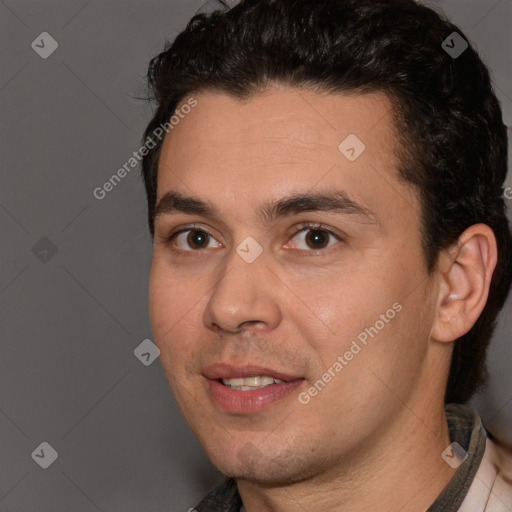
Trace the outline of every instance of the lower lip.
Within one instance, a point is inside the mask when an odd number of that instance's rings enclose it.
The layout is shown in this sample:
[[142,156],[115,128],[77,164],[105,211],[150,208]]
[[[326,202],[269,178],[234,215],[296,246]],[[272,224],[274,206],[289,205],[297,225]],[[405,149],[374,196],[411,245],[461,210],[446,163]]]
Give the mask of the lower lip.
[[207,379],[209,386],[209,392],[214,402],[224,410],[229,412],[250,413],[260,411],[275,402],[283,399],[295,391],[304,381],[304,379],[281,383],[272,384],[259,389],[244,391],[232,389],[226,386],[217,380]]

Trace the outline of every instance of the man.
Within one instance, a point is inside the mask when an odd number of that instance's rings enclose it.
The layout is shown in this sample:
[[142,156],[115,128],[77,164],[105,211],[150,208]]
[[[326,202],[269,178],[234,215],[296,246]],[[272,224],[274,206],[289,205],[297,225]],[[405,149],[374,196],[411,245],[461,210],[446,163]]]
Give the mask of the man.
[[158,107],[144,134],[153,146],[144,157],[143,168],[154,249],[150,280],[150,317],[162,364],[181,412],[210,459],[227,478],[196,507],[196,511],[450,511],[511,510],[510,453],[486,432],[476,412],[463,405],[484,381],[486,348],[510,287],[512,240],[505,212],[503,185],[506,174],[506,132],[487,70],[461,31],[429,9],[410,0],[244,0],[228,11],[194,17],[183,32],[149,66],[149,83]]

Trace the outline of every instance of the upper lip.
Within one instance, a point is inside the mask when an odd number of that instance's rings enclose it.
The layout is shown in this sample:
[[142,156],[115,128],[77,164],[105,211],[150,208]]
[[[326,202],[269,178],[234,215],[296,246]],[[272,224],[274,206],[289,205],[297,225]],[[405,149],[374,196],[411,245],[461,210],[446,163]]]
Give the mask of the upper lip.
[[212,380],[221,379],[242,378],[256,376],[269,376],[273,378],[285,381],[291,381],[300,379],[303,377],[297,376],[270,368],[251,364],[235,366],[227,363],[215,363],[205,368],[204,373],[205,377]]

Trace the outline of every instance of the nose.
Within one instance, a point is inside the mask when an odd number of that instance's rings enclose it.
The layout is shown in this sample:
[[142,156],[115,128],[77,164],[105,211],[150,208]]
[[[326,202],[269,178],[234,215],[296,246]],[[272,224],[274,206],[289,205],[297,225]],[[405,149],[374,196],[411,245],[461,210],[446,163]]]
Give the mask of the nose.
[[282,318],[282,312],[279,306],[282,286],[269,266],[269,262],[264,253],[255,261],[248,263],[233,250],[225,266],[221,276],[217,276],[217,279],[203,314],[203,319],[207,328],[232,333],[238,333],[248,327],[260,330],[271,330],[278,326]]

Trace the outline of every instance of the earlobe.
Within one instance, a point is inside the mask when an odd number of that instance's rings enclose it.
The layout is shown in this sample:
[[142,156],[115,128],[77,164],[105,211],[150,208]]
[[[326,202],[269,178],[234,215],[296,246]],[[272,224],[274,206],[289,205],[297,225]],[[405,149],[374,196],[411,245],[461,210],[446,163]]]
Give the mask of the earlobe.
[[483,310],[487,300],[492,277],[497,261],[497,245],[494,233],[491,228],[483,224],[478,224],[470,227],[461,235],[456,243],[441,254],[436,271],[440,281],[438,292],[437,309],[431,333],[431,339],[443,342],[451,342],[467,333],[475,323]]

